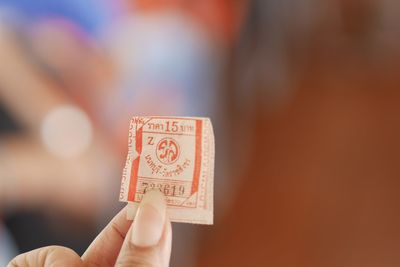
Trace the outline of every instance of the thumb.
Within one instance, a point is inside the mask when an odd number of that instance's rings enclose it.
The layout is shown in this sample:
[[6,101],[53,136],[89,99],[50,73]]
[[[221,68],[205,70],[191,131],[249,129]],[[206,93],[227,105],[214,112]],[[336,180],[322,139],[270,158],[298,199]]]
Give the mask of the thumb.
[[164,196],[161,192],[154,190],[147,192],[144,196],[137,211],[135,218],[128,232],[124,241],[115,265],[119,267],[136,266],[168,266],[171,252],[171,243],[172,237],[171,224],[166,215],[166,205]]

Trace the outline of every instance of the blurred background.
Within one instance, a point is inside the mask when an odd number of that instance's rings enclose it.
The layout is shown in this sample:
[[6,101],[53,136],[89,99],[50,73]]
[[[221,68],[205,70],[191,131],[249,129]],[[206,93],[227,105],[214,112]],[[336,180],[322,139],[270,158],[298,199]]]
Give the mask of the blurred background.
[[127,149],[128,121],[132,115],[165,115],[208,116],[212,118],[216,137],[215,226],[173,224],[174,238],[171,266],[344,266],[400,266],[400,2],[393,0],[121,0],[0,0],[0,265],[4,266],[14,255],[43,246],[56,244],[67,246],[81,253],[123,204],[118,202],[119,185]]

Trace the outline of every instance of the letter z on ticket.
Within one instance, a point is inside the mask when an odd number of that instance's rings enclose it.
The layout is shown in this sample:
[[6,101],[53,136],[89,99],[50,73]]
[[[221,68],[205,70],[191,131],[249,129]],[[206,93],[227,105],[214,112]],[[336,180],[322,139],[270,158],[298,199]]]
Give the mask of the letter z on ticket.
[[133,219],[139,204],[145,192],[153,189],[160,190],[166,197],[168,214],[171,221],[204,224],[213,224],[213,192],[214,158],[215,151],[214,136],[211,122],[208,118],[186,117],[132,117],[130,125],[127,161],[123,172],[120,195],[120,201],[128,203],[128,219]]

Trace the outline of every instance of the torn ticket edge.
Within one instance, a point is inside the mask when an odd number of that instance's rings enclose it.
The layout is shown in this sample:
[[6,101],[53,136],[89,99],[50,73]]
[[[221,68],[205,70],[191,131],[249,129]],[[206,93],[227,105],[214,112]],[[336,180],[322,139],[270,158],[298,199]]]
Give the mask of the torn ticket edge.
[[155,116],[153,117],[132,117],[130,125],[129,134],[128,155],[121,182],[120,201],[128,203],[127,219],[134,219],[137,210],[144,193],[149,189],[158,189],[165,194],[167,205],[167,214],[171,221],[201,224],[213,224],[213,181],[214,175],[215,141],[211,122],[208,118],[190,117],[165,117]]

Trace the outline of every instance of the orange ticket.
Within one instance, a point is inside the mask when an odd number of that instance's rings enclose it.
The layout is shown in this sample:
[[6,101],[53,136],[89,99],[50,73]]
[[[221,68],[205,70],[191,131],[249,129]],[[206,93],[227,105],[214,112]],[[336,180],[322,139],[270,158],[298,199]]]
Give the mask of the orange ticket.
[[168,214],[171,221],[204,224],[213,224],[213,192],[214,158],[215,151],[214,136],[211,122],[208,118],[186,117],[132,117],[129,132],[128,154],[122,178],[120,194],[120,201],[128,203],[128,219],[133,219],[139,204],[146,190],[157,189],[165,194]]

